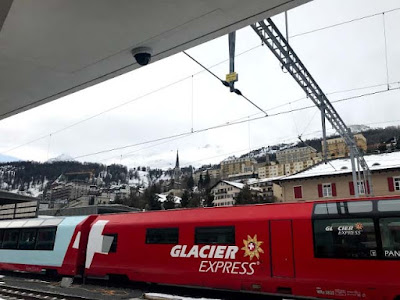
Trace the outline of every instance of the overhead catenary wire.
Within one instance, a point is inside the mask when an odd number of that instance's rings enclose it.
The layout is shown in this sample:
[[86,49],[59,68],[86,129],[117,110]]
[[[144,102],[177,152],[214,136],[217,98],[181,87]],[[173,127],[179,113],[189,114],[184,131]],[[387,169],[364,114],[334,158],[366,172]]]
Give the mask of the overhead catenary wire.
[[387,87],[389,90],[389,75],[388,58],[387,40],[386,33],[385,15],[385,13],[382,13],[383,30],[384,44],[385,59],[386,73]]
[[[85,154],[74,157],[74,159],[78,159],[82,158],[115,151],[131,148],[136,146],[143,145],[166,140],[190,135],[213,130],[226,127],[240,124],[244,123],[272,117],[287,114],[294,112],[299,111],[315,108],[315,105],[308,106],[282,111],[272,114],[255,117],[233,122],[226,122],[222,124],[217,125],[201,129],[194,130],[193,132],[189,131],[176,134],[168,136],[146,141],[112,148],[95,152]],[[390,92],[396,90],[400,90],[400,86],[396,88],[392,88],[389,90],[382,90],[377,92],[369,93],[364,94],[337,100],[331,101],[333,103],[347,101],[373,95],[380,93],[385,93]]]
[[[225,59],[213,65],[209,66],[207,70],[203,65],[203,70],[181,79],[155,90],[123,103],[119,105],[115,106],[84,119],[52,132],[46,134],[23,143],[17,146],[8,149],[0,153],[4,154],[12,151],[35,142],[46,138],[50,135],[54,135],[90,120],[111,111],[119,108],[141,98],[143,98],[151,94],[167,88],[173,85],[188,79],[192,76],[194,76],[224,63],[230,59]],[[363,20],[369,18],[394,12],[400,10],[400,8],[392,8],[394,9],[387,10],[353,19],[333,24],[328,26],[322,27],[290,36],[290,38],[293,38],[305,35],[343,25]],[[261,47],[263,45],[256,45],[235,55],[237,57],[252,51],[256,49]],[[332,92],[327,94],[341,93],[342,92],[353,91],[359,89],[365,89],[363,88],[356,88],[352,89]],[[385,47],[386,65],[388,64],[387,60],[386,37],[386,31],[385,34]],[[387,67],[387,80],[389,80],[388,69]],[[393,83],[385,83],[389,88],[389,85]],[[243,97],[249,102],[249,98]],[[383,85],[383,84],[379,84],[381,85],[376,85],[376,87]],[[307,98],[302,98],[298,100],[306,99]],[[220,80],[215,74],[214,76]],[[367,88],[375,86],[364,87]],[[284,106],[284,104],[280,106]],[[392,82],[397,83],[399,82]],[[385,25],[384,28],[385,31]]]
[[[221,79],[214,73],[193,57],[185,51],[182,52],[200,66],[204,69],[214,77],[221,82],[224,86],[229,87],[230,87],[229,83],[226,81]],[[243,98],[250,103],[259,110],[263,112],[266,115],[268,115],[268,113],[244,95],[242,93],[240,90],[235,88],[234,91],[234,93]]]
[[363,16],[361,17],[352,19],[337,23],[322,27],[308,31],[292,35],[290,38],[294,38],[325,30],[344,25],[370,18],[378,16],[382,14],[394,12],[400,10],[400,7],[396,8],[395,8],[377,13],[372,14]]

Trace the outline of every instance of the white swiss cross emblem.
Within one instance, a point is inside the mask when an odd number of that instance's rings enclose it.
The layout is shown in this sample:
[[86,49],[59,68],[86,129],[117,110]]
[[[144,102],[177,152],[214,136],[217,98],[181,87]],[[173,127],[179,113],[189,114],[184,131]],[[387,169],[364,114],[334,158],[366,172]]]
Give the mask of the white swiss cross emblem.
[[253,242],[252,242],[248,244],[248,248],[251,252],[252,251],[255,249],[255,246]]

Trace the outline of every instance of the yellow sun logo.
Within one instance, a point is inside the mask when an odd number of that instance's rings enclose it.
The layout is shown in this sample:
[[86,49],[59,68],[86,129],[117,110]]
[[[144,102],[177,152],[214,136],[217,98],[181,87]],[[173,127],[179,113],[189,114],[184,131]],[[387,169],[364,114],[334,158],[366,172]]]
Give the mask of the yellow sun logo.
[[264,253],[263,249],[260,247],[263,242],[261,241],[257,241],[257,235],[253,235],[255,236],[252,238],[248,234],[247,239],[248,240],[243,240],[244,245],[245,246],[240,249],[245,251],[244,256],[245,257],[249,256],[251,261],[255,255],[256,258],[259,259],[259,255],[260,253]]

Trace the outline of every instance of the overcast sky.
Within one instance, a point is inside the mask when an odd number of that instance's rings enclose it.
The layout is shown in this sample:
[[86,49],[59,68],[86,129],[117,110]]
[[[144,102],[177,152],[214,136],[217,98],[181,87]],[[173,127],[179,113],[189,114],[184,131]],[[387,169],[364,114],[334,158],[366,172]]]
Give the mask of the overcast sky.
[[[26,160],[44,161],[63,153],[76,157],[122,146],[139,144],[166,137],[228,123],[240,119],[244,120],[264,115],[242,98],[230,93],[228,89],[181,53],[28,111],[0,121],[0,153]],[[146,166],[162,168],[173,167],[178,149],[182,166],[191,164],[197,167],[207,163],[217,163],[231,155],[240,155],[254,149],[279,143],[298,142],[297,136],[302,135],[304,139],[321,136],[321,121],[319,111],[315,108],[280,115],[167,140],[144,144],[112,152],[82,157],[77,160],[105,163],[120,163],[130,166]],[[332,101],[358,95],[386,89],[387,78],[383,24],[383,14],[324,30],[289,38],[291,45],[325,93],[336,92],[327,97]],[[282,72],[279,63],[266,46],[262,47],[259,38],[250,27],[237,31],[236,44],[236,53],[254,49],[236,57],[236,70],[239,74],[239,81],[236,85],[246,96],[270,114],[311,105],[311,99],[302,99],[305,95],[289,74]],[[400,7],[398,0],[315,0],[289,12],[289,37],[341,22],[393,9]],[[400,90],[387,92],[333,104],[347,125],[364,124],[374,127],[400,125]],[[224,36],[189,50],[190,54],[206,66],[218,65],[210,69],[222,79],[228,71],[228,43],[228,37]],[[400,9],[385,15],[389,82],[396,82],[391,87],[399,87],[400,75]],[[59,130],[116,106],[121,106],[56,134]],[[272,18],[281,30],[285,32],[283,15]],[[185,78],[180,82],[147,96],[142,96]],[[17,147],[40,137],[45,137],[32,143]],[[337,92],[358,88],[350,92]]]

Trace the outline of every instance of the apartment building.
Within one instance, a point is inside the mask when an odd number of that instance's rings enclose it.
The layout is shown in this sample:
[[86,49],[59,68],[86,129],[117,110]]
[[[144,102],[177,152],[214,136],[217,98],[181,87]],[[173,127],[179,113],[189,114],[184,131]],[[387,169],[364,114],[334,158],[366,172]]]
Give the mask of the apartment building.
[[[299,173],[273,181],[282,187],[283,201],[298,201],[328,199],[340,199],[353,198],[355,193],[351,169],[351,163],[349,158],[340,158],[342,159],[331,160],[329,164],[320,163],[311,168]],[[373,189],[374,196],[386,196],[395,195],[400,196],[400,152],[387,153],[374,155],[366,155],[364,157],[371,171],[372,183],[365,183],[359,182],[357,185],[358,191],[360,195],[367,195],[371,185]]]
[[[243,188],[246,184],[229,181],[225,180],[221,180],[211,188],[211,193],[214,197],[214,200],[212,202],[214,206],[231,206],[235,204],[235,199],[238,194]],[[260,188],[250,187],[250,191],[255,194],[257,194],[260,192]]]
[[259,189],[259,193],[258,195],[262,198],[263,202],[282,202],[283,200],[282,187],[274,181],[279,179],[282,177],[273,177],[275,178],[254,179],[250,179],[247,183],[250,187]]
[[[327,156],[330,158],[335,158],[348,157],[349,155],[349,149],[346,144],[343,138],[339,137],[337,138],[327,139]],[[367,141],[365,137],[360,133],[361,134],[355,134],[354,137],[358,148],[362,150],[365,154],[367,150]],[[321,141],[323,152],[325,147],[323,141]]]
[[281,164],[285,164],[297,162],[301,162],[311,160],[317,156],[317,150],[311,147],[307,146],[308,147],[296,147],[288,149],[276,151],[276,157],[277,161]]
[[255,172],[256,170],[255,166],[257,165],[257,161],[253,158],[247,157],[240,158],[232,157],[234,158],[229,158],[221,162],[221,178],[223,179],[227,179],[231,175],[244,174],[242,175],[248,174],[252,175],[251,174]]

